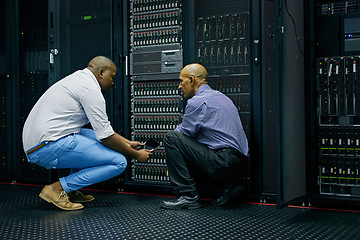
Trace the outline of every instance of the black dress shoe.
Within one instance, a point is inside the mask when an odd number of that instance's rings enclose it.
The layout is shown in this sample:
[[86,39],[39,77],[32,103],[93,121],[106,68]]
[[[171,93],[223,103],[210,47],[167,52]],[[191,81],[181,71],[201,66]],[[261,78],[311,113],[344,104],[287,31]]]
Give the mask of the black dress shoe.
[[199,195],[198,195],[194,197],[183,196],[179,197],[176,201],[164,201],[160,203],[160,207],[162,208],[169,209],[196,209],[201,207],[202,206],[200,202],[199,201]]
[[240,185],[232,184],[225,189],[223,194],[217,199],[212,202],[211,205],[214,206],[221,206],[226,205],[231,203],[237,198],[241,196],[244,191],[244,187]]

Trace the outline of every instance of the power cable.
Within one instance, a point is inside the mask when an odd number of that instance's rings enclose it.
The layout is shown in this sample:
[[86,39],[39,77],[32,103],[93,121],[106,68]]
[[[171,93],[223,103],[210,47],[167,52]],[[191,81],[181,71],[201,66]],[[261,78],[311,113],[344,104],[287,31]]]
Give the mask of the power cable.
[[296,41],[299,49],[302,55],[304,55],[303,51],[300,46],[299,40],[297,32],[296,25],[295,21],[290,12],[287,5],[287,0],[284,0],[285,7],[288,14],[291,19],[294,26]]

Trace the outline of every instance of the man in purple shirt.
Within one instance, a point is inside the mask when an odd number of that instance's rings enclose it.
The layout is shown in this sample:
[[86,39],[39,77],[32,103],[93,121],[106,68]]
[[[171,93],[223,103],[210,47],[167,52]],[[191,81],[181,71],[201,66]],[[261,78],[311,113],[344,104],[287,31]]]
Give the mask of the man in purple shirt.
[[207,82],[207,71],[201,64],[191,64],[184,67],[180,73],[179,79],[181,80],[179,87],[188,100],[182,122],[175,130],[166,134],[163,141],[167,156],[168,171],[171,183],[174,187],[174,192],[180,197],[174,201],[164,201],[160,203],[160,207],[168,209],[193,209],[200,208],[199,195],[197,191],[195,178],[200,175],[204,175],[217,182],[229,184],[220,198],[214,201],[213,205],[220,206],[228,203],[243,192],[244,188],[238,184],[240,180],[244,175],[248,166],[248,144],[237,109],[231,100],[226,96],[218,91],[211,89]]

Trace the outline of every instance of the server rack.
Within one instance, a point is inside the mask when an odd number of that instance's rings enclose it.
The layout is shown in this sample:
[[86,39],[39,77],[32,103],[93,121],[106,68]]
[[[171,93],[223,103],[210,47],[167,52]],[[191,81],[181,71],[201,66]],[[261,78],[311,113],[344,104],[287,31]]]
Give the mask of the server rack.
[[183,64],[183,38],[182,1],[175,0],[165,1],[149,1],[135,0],[130,2],[129,10],[130,16],[130,47],[129,66],[131,93],[130,99],[131,113],[129,119],[131,119],[131,132],[129,133],[131,140],[142,142],[150,139],[154,139],[160,143],[160,147],[155,151],[151,159],[145,163],[141,163],[134,159],[129,163],[125,184],[128,186],[143,186],[150,185],[165,189],[169,187],[169,179],[167,175],[166,159],[165,150],[162,145],[162,139],[167,131],[175,129],[181,120],[183,100],[178,89],[178,76]]
[[[250,144],[253,139],[251,131],[254,127],[252,119],[252,109],[251,94],[253,81],[251,81],[250,70],[250,53],[250,6],[248,1],[230,1],[221,2],[215,1],[195,1],[195,57],[194,61],[203,65],[208,70],[208,83],[213,89],[221,92],[230,98],[238,109],[239,115],[242,122],[243,128]],[[247,177],[243,181],[250,187],[250,169]],[[251,160],[255,163],[256,156],[251,152]]]
[[[298,146],[304,148],[303,139],[305,139],[306,159],[302,160],[303,156],[292,159],[280,159],[278,169],[282,172],[278,178],[279,188],[279,197],[278,202],[280,206],[289,201],[301,197],[310,204],[317,203],[329,203],[343,201],[354,202],[358,201],[359,192],[358,179],[359,134],[357,97],[358,88],[357,84],[358,75],[359,39],[358,35],[359,31],[358,22],[360,15],[358,1],[325,1],[320,0],[313,2],[304,3],[305,37],[298,42],[304,43],[305,61],[304,69],[306,74],[304,78],[305,94],[306,98],[298,98],[300,112],[305,109],[307,116],[305,120],[306,131],[299,132],[297,142],[303,144]],[[281,32],[278,36],[278,46],[288,45],[291,40],[280,37],[285,32]],[[286,68],[299,67],[288,62],[280,62],[279,66]],[[284,96],[281,80],[283,72],[279,71],[280,82],[279,87],[280,97]],[[290,120],[299,111],[288,111]],[[278,11],[287,9],[284,5],[278,4]],[[287,27],[278,23],[277,28],[283,30]],[[277,149],[280,154],[287,152],[282,149]],[[298,177],[287,176],[286,171]],[[278,148],[285,147],[280,141]],[[287,1],[290,6],[295,3]],[[306,163],[307,168],[303,169]],[[306,189],[303,188],[306,182]],[[288,147],[294,145],[290,143]]]
[[340,201],[358,201],[359,192],[358,179],[359,133],[357,95],[357,89],[359,49],[359,1],[329,1],[323,0],[302,2],[289,0],[283,1],[275,1],[275,25],[274,29],[276,104],[276,118],[277,192],[277,206],[280,207],[291,201],[299,199],[308,204]]
[[14,130],[17,133],[12,136],[16,142],[15,147],[15,154],[14,159],[16,163],[14,166],[15,178],[18,181],[47,182],[49,178],[49,171],[35,164],[29,164],[22,147],[22,138],[21,140],[22,127],[31,109],[41,95],[49,87],[48,78],[48,65],[49,59],[47,38],[48,34],[47,15],[47,1],[41,1],[40,6],[35,9],[30,2],[21,0],[18,7],[19,25],[19,61],[18,61],[20,73],[17,86],[18,92],[14,97],[19,96],[18,100],[14,102],[18,105],[14,108],[16,116],[14,118]]
[[317,110],[316,119],[317,141],[317,157],[316,166],[313,166],[316,171],[317,181],[315,185],[317,189],[313,191],[323,197],[346,199],[350,198],[354,199],[360,196],[360,160],[359,156],[360,146],[360,124],[359,76],[360,44],[359,37],[360,3],[356,1],[316,1],[315,16],[316,30],[315,38],[317,45],[315,52],[314,70],[316,79],[316,104]]

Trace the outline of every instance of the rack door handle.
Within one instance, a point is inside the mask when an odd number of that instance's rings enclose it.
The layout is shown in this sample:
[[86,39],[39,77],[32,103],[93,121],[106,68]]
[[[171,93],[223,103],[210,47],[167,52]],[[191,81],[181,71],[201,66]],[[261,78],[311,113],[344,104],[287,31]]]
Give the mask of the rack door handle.
[[259,51],[260,42],[259,44],[260,41],[258,40],[254,40],[254,62],[255,64],[259,64],[260,60]]

